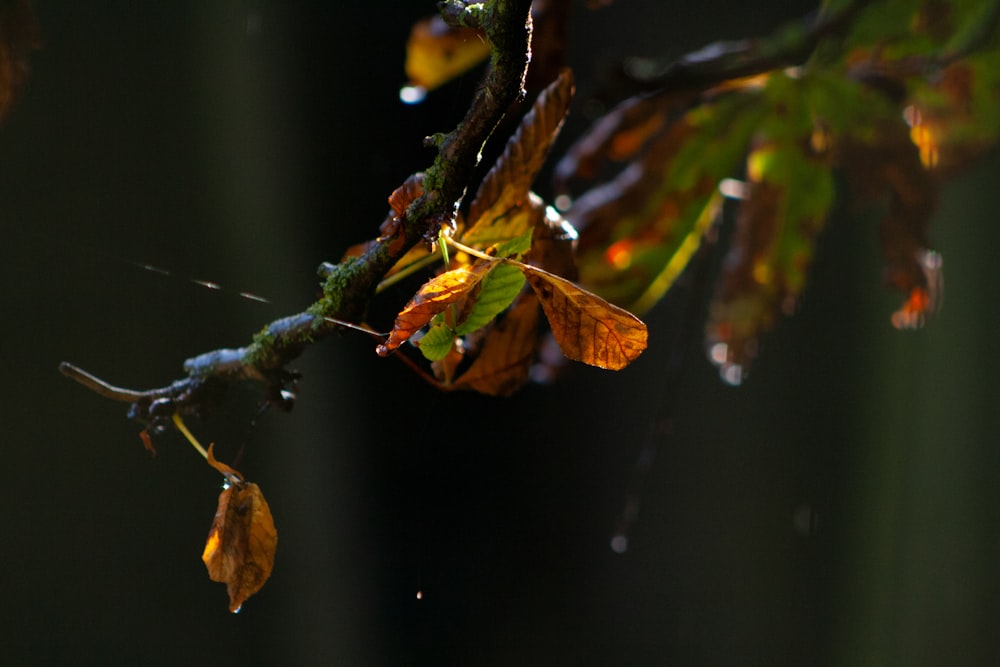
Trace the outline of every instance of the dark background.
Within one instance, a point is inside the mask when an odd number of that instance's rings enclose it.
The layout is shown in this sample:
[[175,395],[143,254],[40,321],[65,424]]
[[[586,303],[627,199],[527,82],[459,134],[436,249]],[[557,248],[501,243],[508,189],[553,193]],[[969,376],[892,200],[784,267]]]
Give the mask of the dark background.
[[[90,394],[55,371],[67,359],[121,385],[143,388],[170,383],[187,357],[218,347],[243,345],[262,324],[305,307],[316,294],[315,266],[376,233],[392,189],[433,158],[420,139],[457,123],[476,82],[471,76],[412,108],[398,102],[408,27],[434,3],[56,2],[36,2],[45,44],[19,106],[0,132],[2,458],[0,462],[0,660],[5,664],[201,664],[890,665],[992,664],[997,654],[998,453],[995,421],[998,317],[996,154],[947,189],[932,234],[946,261],[947,304],[928,329],[900,334],[888,324],[899,297],[882,289],[874,218],[838,213],[821,241],[812,285],[797,314],[770,336],[748,382],[737,390],[721,384],[696,340],[688,340],[682,378],[667,373],[685,310],[682,297],[671,298],[650,315],[651,349],[617,375],[579,366],[555,386],[529,388],[510,400],[436,393],[395,361],[378,359],[363,335],[346,335],[313,347],[295,365],[305,376],[295,411],[253,419],[255,394],[236,391],[229,409],[191,428],[237,466],[266,492],[281,536],[273,578],[236,616],[227,613],[224,586],[209,581],[199,557],[215,507],[220,478],[173,432],[156,439],[159,456],[150,458],[122,407]],[[676,56],[714,40],[757,35],[811,8],[808,4],[620,1],[595,13],[575,4],[570,57],[580,84],[568,134],[579,132],[614,63],[627,54]],[[641,510],[623,555],[608,546],[635,477],[635,461],[666,414],[674,427],[642,481]],[[210,279],[231,289],[219,292],[195,286],[189,278]],[[409,296],[401,289],[381,297],[391,310]],[[243,290],[268,296],[271,306],[240,299]],[[171,270],[173,278],[140,269],[145,262]]]

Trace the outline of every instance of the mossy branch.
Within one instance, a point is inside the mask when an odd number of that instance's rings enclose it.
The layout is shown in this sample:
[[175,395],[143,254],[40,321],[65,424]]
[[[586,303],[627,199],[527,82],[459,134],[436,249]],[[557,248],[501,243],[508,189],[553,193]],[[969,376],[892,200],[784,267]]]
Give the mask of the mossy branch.
[[131,403],[130,416],[144,423],[161,424],[175,414],[198,413],[218,401],[228,385],[241,380],[263,383],[272,402],[289,408],[295,396],[285,388],[296,376],[285,368],[310,344],[342,328],[342,321],[360,321],[383,276],[413,245],[436,237],[442,225],[453,224],[457,208],[471,181],[483,147],[509,107],[524,94],[524,79],[530,57],[531,0],[496,0],[475,4],[452,0],[440,4],[447,21],[472,22],[483,29],[491,47],[491,67],[460,125],[437,141],[438,155],[423,176],[424,193],[410,205],[389,233],[377,238],[363,255],[320,268],[324,279],[322,297],[303,312],[271,322],[245,347],[212,351],[187,360],[183,365],[187,376],[163,387],[140,391],[116,387],[64,361],[59,371],[108,399]]

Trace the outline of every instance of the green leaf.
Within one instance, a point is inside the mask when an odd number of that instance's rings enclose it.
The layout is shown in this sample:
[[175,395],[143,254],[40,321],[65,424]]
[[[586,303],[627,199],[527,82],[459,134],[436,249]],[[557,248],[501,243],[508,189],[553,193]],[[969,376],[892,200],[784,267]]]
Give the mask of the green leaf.
[[527,231],[512,239],[494,246],[494,256],[505,258],[518,257],[528,252],[531,248],[533,229],[528,229]]
[[459,335],[468,334],[485,326],[512,303],[522,288],[525,282],[525,277],[515,265],[500,263],[491,270],[481,281],[479,294],[468,315],[456,331]]
[[445,357],[450,351],[453,345],[456,334],[454,330],[442,321],[432,325],[425,335],[416,343],[424,357],[431,361],[436,361]]

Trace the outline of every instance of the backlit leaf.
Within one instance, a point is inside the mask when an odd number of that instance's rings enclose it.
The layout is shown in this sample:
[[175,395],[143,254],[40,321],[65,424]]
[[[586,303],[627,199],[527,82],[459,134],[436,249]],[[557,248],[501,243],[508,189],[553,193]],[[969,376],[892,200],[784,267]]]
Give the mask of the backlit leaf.
[[494,266],[494,262],[480,261],[470,266],[464,266],[441,274],[426,282],[400,312],[386,342],[377,346],[377,353],[384,357],[397,348],[421,328],[430,322],[433,317],[469,294],[490,270]]
[[481,280],[479,292],[468,314],[457,328],[457,334],[463,335],[480,329],[491,321],[511,304],[521,290],[525,282],[524,274],[514,265],[506,264],[498,264]]
[[[230,484],[220,493],[217,509],[202,556],[211,580],[226,584],[229,597],[229,610],[234,613],[239,611],[246,599],[261,589],[271,574],[277,543],[277,535],[271,513],[262,493],[256,484],[245,482],[229,467],[219,463],[229,471]],[[215,459],[209,446],[210,463]]]
[[436,361],[444,358],[451,350],[454,344],[456,333],[454,329],[442,321],[434,324],[418,341],[417,345],[424,357],[431,361]]
[[521,269],[538,297],[550,325],[554,337],[566,357],[597,367],[613,370],[620,370],[636,359],[647,347],[647,329],[644,323],[626,310],[620,308],[560,277],[532,266],[520,264]]
[[530,187],[543,164],[567,114],[574,90],[573,76],[570,70],[564,69],[556,80],[540,93],[531,110],[526,114],[517,130],[508,142],[502,155],[484,178],[470,207],[468,215],[469,227],[460,238],[465,243],[475,245],[490,245],[519,235],[530,228],[526,221],[519,225],[512,220],[520,211],[529,194]]

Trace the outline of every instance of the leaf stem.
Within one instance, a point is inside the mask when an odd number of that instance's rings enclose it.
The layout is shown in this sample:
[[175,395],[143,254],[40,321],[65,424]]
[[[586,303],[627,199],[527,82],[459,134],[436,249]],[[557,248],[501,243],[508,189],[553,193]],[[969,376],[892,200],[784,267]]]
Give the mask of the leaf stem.
[[455,249],[473,256],[482,259],[492,262],[502,261],[499,258],[489,255],[481,251],[466,245],[449,237],[445,237],[448,244],[452,245]]
[[187,428],[182,419],[179,413],[175,412],[172,416],[173,422],[177,428],[202,457],[208,460],[208,453],[191,432]]

